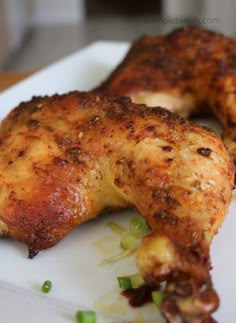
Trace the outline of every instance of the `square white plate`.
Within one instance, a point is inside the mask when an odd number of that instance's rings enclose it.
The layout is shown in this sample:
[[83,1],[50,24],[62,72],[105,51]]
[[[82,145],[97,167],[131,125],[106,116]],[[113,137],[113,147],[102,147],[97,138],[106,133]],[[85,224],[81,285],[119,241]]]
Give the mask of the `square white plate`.
[[[116,280],[117,276],[131,274],[137,271],[134,256],[112,265],[104,267],[98,264],[105,258],[119,251],[119,240],[106,227],[106,223],[111,220],[127,225],[129,218],[135,212],[129,211],[119,212],[122,216],[117,217],[117,213],[107,215],[88,223],[84,224],[75,230],[61,242],[51,249],[42,252],[32,260],[28,260],[26,247],[16,241],[0,240],[0,304],[1,322],[6,323],[20,322],[29,323],[53,322],[62,323],[75,322],[74,314],[79,309],[83,308],[97,310],[99,322],[105,323],[146,322],[164,322],[152,304],[136,310],[129,308],[126,300],[120,296]],[[34,95],[48,95],[56,93],[63,93],[74,90],[88,90],[99,84],[110,72],[124,56],[129,46],[127,43],[98,42],[46,68],[0,94],[0,119],[4,118],[12,108],[16,106],[19,102],[29,100]],[[236,288],[236,253],[234,249],[236,245],[236,203],[232,202],[230,210],[223,226],[214,241],[212,247],[213,280],[221,300],[221,305],[215,317],[220,323],[236,323],[236,307],[234,303]],[[48,279],[53,282],[53,288],[49,295],[43,295],[40,291],[40,287],[43,281]]]

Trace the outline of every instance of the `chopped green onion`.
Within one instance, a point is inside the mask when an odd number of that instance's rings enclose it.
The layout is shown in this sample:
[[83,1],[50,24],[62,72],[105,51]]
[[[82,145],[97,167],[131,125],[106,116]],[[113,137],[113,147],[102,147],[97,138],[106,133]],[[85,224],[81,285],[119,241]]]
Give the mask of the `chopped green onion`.
[[161,302],[162,304],[163,294],[159,291],[153,291],[152,294],[152,299],[154,304],[159,308],[160,308]]
[[131,289],[132,287],[131,281],[129,277],[117,277],[118,283],[120,288],[124,290]]
[[120,244],[121,248],[127,250],[125,249],[134,250],[137,248],[137,241],[133,236],[129,235],[124,235],[121,239]]
[[92,311],[78,311],[76,314],[76,318],[78,323],[96,323],[96,313]]
[[143,278],[140,273],[138,273],[128,276],[131,282],[132,288],[137,288],[145,284],[145,282]]
[[114,222],[108,222],[107,224],[107,228],[108,226],[112,231],[112,232],[121,236],[122,236],[127,233],[128,230],[122,226]]
[[131,234],[136,238],[138,239],[143,237],[147,232],[148,230],[148,226],[146,222],[143,218],[139,216],[134,216],[136,217],[131,218],[129,225],[129,229]]
[[106,265],[116,262],[133,254],[136,251],[133,249],[134,250],[128,249],[124,250],[121,251],[121,252],[106,259],[101,262],[100,265]]
[[112,232],[121,236],[120,245],[120,246],[123,250],[123,251],[109,258],[102,261],[101,265],[110,264],[118,261],[133,254],[134,252],[137,248],[138,241],[136,240],[142,238],[146,233],[148,229],[148,226],[143,218],[142,218],[138,216],[134,216],[130,221],[129,225],[129,229],[122,226],[114,222],[109,222],[106,224],[109,229],[111,229]]
[[119,283],[119,287],[123,289],[124,290],[132,288],[137,288],[145,284],[145,283],[140,273],[135,273],[137,274],[129,275],[130,276],[117,277],[118,283]]
[[46,280],[41,287],[41,291],[44,293],[49,293],[52,287],[52,282],[48,280]]

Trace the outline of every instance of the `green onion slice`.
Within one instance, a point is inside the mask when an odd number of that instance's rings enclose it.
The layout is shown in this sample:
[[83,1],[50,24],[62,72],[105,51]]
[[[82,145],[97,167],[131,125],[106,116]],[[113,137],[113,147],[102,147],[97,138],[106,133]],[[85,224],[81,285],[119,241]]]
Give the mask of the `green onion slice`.
[[135,238],[131,235],[124,235],[121,239],[120,243],[120,247],[125,250],[129,249],[130,250],[136,250],[137,248],[137,242],[136,238]]
[[117,277],[118,283],[119,283],[119,287],[124,290],[132,288],[136,288],[140,287],[146,283],[140,274],[140,273],[135,273],[137,274],[129,275],[130,276]]
[[123,290],[131,289],[132,287],[131,281],[129,277],[117,277],[118,283],[120,288]]
[[49,293],[52,287],[52,282],[50,280],[46,280],[41,287],[41,291],[44,293]]
[[132,217],[129,224],[129,230],[130,232],[134,237],[138,239],[143,237],[147,232],[148,230],[148,226],[146,222],[143,218],[139,216],[134,216],[136,217]]
[[100,265],[106,265],[114,263],[127,257],[132,255],[135,251],[136,250],[127,249],[126,250],[122,250],[121,252],[106,259],[101,262]]
[[78,323],[96,323],[96,313],[92,311],[78,311],[76,314],[76,319]]
[[155,304],[159,309],[162,302],[163,297],[163,293],[159,291],[153,291],[152,294],[152,299],[154,304]]
[[145,282],[143,278],[140,273],[135,273],[137,274],[130,275],[129,278],[131,282],[132,288],[137,288],[145,284]]
[[106,224],[109,229],[111,229],[112,232],[121,236],[121,237],[126,234],[127,234],[128,230],[124,227],[114,222],[109,222]]

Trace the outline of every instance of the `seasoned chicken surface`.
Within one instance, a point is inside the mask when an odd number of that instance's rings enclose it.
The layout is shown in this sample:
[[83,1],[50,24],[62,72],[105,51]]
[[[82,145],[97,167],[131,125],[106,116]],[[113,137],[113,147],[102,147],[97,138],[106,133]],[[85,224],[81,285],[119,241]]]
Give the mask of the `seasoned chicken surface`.
[[96,91],[108,94],[114,94],[131,97],[132,101],[138,103],[143,103],[149,106],[161,106],[179,114],[184,117],[188,117],[194,113],[208,113],[212,111],[217,117],[225,129],[223,137],[230,153],[236,164],[236,40],[228,38],[222,35],[195,27],[179,29],[165,36],[144,36],[137,40],[132,46],[126,57],[108,78]]
[[230,201],[233,182],[233,167],[229,156],[220,138],[212,132],[159,107],[153,108],[131,103],[130,99],[110,96],[100,96],[90,93],[74,92],[66,95],[47,97],[36,97],[30,102],[20,104],[3,122],[0,129],[0,174],[1,178],[0,195],[0,228],[2,237],[12,237],[21,241],[28,245],[30,258],[34,256],[38,251],[50,247],[58,242],[76,226],[100,214],[107,209],[134,207],[145,218],[152,230],[151,234],[144,238],[137,255],[137,264],[148,285],[158,286],[162,280],[167,281],[164,299],[162,305],[162,312],[169,322],[177,322],[180,317],[187,322],[208,322],[211,314],[218,306],[218,298],[211,285],[210,274],[209,246],[227,212]]

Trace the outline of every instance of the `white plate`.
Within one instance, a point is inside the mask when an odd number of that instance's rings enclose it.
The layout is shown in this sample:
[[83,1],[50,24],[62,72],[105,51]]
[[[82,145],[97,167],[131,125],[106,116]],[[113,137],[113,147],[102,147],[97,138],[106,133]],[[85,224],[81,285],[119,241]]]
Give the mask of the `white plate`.
[[[120,296],[116,281],[117,276],[130,274],[136,272],[134,256],[114,265],[105,267],[98,265],[103,259],[119,250],[119,241],[105,226],[106,222],[111,219],[123,224],[127,224],[132,211],[124,211],[118,218],[116,214],[107,215],[79,227],[53,248],[42,252],[32,260],[28,260],[26,247],[18,242],[10,240],[0,240],[0,308],[1,322],[6,323],[20,322],[29,323],[53,322],[62,323],[75,322],[74,313],[81,308],[94,309],[98,312],[99,322],[103,323],[122,322],[163,322],[153,305],[149,305],[137,310],[131,309],[124,298]],[[106,77],[122,58],[128,49],[128,43],[98,42],[37,73],[6,91],[0,94],[0,119],[6,116],[8,112],[20,102],[28,100],[34,95],[41,95],[67,92],[73,90],[89,90]],[[214,241],[212,248],[213,278],[215,286],[221,298],[221,306],[215,316],[218,321],[223,323],[236,323],[236,308],[234,301],[236,290],[236,253],[234,249],[236,245],[236,216],[236,205],[233,201],[229,213],[223,226]],[[40,291],[40,286],[45,279],[53,280],[53,288],[50,294],[45,296]]]

